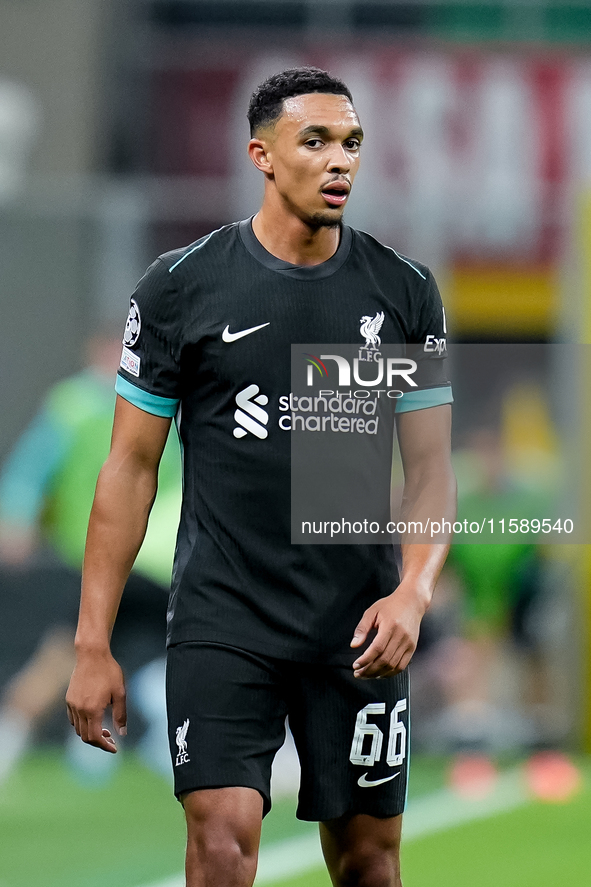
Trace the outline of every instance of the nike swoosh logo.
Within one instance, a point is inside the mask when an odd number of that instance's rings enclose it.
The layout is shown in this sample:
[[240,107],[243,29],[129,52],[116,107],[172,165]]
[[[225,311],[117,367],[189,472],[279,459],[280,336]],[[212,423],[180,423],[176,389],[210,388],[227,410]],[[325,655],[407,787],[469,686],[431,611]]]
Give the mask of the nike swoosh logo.
[[358,785],[361,787],[370,787],[377,786],[381,784],[385,783],[395,778],[400,775],[400,771],[390,776],[380,779],[374,781],[370,781],[366,779],[367,773],[363,774],[358,780]]
[[234,333],[229,332],[229,325],[227,325],[222,334],[222,338],[224,342],[229,343],[233,342],[271,324],[268,322],[245,330]]

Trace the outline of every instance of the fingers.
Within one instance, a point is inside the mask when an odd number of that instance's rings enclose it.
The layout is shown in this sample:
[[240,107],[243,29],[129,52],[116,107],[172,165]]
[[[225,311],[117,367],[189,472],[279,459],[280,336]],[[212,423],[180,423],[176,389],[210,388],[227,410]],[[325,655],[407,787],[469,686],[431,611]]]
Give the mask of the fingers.
[[403,670],[409,663],[416,647],[409,637],[404,635],[398,636],[385,630],[380,630],[369,647],[356,661],[353,665],[354,674],[355,678],[366,679],[391,676]]
[[[117,753],[117,747],[110,731],[102,726],[102,721],[104,714],[104,708],[93,711],[77,709],[72,703],[67,703],[68,719],[83,742],[111,753]],[[125,721],[125,695],[123,691],[122,698],[119,702],[119,719]],[[119,723],[114,727],[120,735],[125,735],[126,731],[124,723]]]
[[363,615],[354,632],[353,638],[350,645],[352,647],[357,647],[363,644],[366,639],[368,632],[374,627],[375,621],[375,611],[373,607],[370,607]]
[[112,706],[113,725],[116,733],[121,736],[125,736],[127,732],[126,694],[124,688],[121,688],[117,693],[113,695]]
[[67,708],[68,718],[71,724],[74,728],[78,736],[80,736],[80,727],[79,720],[76,709],[67,702]]
[[382,656],[386,648],[382,632],[378,632],[373,641],[365,651],[353,664],[353,668],[355,677],[363,676],[364,671],[374,663],[376,659]]
[[110,731],[102,726],[101,722],[95,719],[90,719],[85,721],[81,719],[81,731],[79,735],[84,742],[107,752],[113,753],[117,753],[117,747]]
[[[389,676],[401,671],[408,665],[416,648],[422,614],[413,597],[400,596],[398,591],[389,597],[377,601],[364,613],[355,633],[360,642],[367,637],[368,631],[375,628],[378,632],[352,665],[355,678],[375,678]],[[358,646],[354,639],[352,646]]]
[[112,706],[114,733],[123,736],[126,732],[126,696],[123,675],[120,667],[112,657],[101,653],[100,655],[89,654],[79,655],[66,697],[68,718],[77,733],[84,742],[111,753],[116,753],[117,747],[111,731],[103,727],[103,720],[107,706]]
[[117,747],[115,742],[109,730],[103,727],[102,732],[102,737],[106,745],[101,745],[100,747],[109,752],[116,753],[117,751]]

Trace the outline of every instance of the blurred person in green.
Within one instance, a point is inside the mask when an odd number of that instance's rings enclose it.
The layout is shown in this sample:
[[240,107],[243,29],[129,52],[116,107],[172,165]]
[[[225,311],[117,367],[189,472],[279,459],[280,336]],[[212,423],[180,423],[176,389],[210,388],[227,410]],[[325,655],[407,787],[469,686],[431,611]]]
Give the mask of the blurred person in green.
[[[440,721],[440,737],[460,750],[489,752],[506,748],[533,745],[547,738],[538,717],[548,699],[546,666],[531,616],[542,606],[544,566],[543,548],[532,535],[500,535],[499,526],[503,517],[507,528],[509,518],[541,518],[551,515],[551,490],[553,474],[546,462],[542,476],[537,478],[536,449],[530,440],[521,442],[528,451],[530,476],[519,468],[521,456],[511,428],[514,417],[505,415],[501,428],[481,427],[472,432],[455,460],[459,479],[458,519],[481,523],[493,520],[495,530],[486,543],[473,542],[469,538],[451,546],[448,564],[458,583],[462,636],[451,641],[442,667],[449,707]],[[506,667],[511,659],[518,670]]]
[[[89,338],[86,347],[86,368],[51,387],[40,409],[18,440],[0,472],[0,584],[3,599],[2,652],[0,656],[0,780],[8,774],[27,746],[34,728],[62,699],[74,664],[73,640],[86,531],[97,477],[109,448],[115,397],[113,377],[121,355],[121,339],[106,331]],[[153,732],[165,731],[163,660],[152,662],[164,655],[167,599],[180,508],[181,488],[180,453],[176,434],[170,437],[160,464],[158,497],[153,509],[146,538],[123,597],[122,616],[113,637],[128,674],[134,674],[130,688],[149,727],[141,741],[150,765],[167,773],[170,767],[167,754],[156,760],[153,750],[158,746]],[[104,757],[91,748],[72,742],[70,746],[76,765],[89,775],[99,766],[104,771]]]

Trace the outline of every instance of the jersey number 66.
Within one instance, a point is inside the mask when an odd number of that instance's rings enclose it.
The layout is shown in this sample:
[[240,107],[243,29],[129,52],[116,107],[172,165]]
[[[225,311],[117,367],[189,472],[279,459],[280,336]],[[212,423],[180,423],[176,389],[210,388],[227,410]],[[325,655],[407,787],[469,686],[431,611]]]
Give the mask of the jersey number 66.
[[[384,735],[381,729],[376,724],[368,723],[368,715],[384,715],[386,711],[386,703],[370,703],[358,712],[356,719],[355,729],[349,758],[352,764],[364,766],[372,766],[380,759]],[[390,723],[386,762],[391,767],[400,766],[404,760],[406,753],[406,742],[407,732],[405,724],[399,720],[399,715],[407,709],[407,699],[403,698],[397,702],[390,716]],[[369,751],[365,741],[366,737],[371,737]],[[364,752],[364,741],[366,748]]]

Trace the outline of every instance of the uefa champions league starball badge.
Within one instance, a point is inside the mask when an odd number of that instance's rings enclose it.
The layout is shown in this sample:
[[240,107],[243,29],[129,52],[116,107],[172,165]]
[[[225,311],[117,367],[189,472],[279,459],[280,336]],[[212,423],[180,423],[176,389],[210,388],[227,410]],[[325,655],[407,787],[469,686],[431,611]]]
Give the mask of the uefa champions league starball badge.
[[133,297],[131,300],[129,314],[126,322],[123,340],[123,344],[128,347],[132,347],[137,341],[139,337],[141,329],[141,322],[139,308]]

